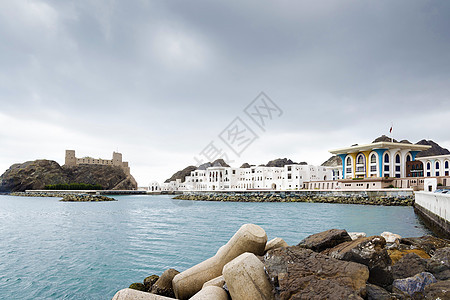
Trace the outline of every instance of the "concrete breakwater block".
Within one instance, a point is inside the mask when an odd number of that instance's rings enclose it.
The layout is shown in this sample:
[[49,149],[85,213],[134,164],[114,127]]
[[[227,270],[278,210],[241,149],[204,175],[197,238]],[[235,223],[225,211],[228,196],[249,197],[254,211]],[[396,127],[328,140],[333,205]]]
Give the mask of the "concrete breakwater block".
[[249,252],[258,255],[263,255],[267,240],[267,236],[264,230],[259,226],[252,224],[245,224],[238,230],[228,243],[221,247],[214,256],[193,267],[190,268],[175,276],[172,283],[175,293],[176,299],[188,299],[201,290],[204,283],[221,275],[223,266],[245,252]]
[[266,252],[273,249],[284,247],[288,247],[288,244],[281,238],[275,238],[271,240],[266,244],[264,252]]
[[225,282],[225,281],[223,276],[218,276],[220,277],[217,277],[204,283],[202,289],[203,289],[208,286],[214,286],[222,288],[224,286]]
[[218,300],[229,300],[228,295],[226,291],[223,288],[215,286],[209,286],[205,287],[197,293],[192,297],[189,299],[194,300],[213,300],[211,299]]
[[173,298],[166,297],[158,295],[140,291],[128,288],[120,290],[116,293],[112,299],[113,300],[173,300]]
[[253,253],[244,253],[225,265],[223,269],[223,275],[227,284],[230,294],[233,300],[244,300],[248,299],[257,300],[265,300],[274,299],[274,295],[272,291],[272,287],[266,274],[264,269],[264,265]]

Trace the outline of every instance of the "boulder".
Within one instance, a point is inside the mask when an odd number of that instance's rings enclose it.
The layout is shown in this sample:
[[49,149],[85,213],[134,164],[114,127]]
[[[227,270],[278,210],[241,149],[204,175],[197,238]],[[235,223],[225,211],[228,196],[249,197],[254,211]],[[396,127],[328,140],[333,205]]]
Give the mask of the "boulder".
[[398,279],[394,280],[392,287],[394,292],[402,292],[410,296],[417,292],[423,292],[426,286],[431,284],[437,282],[436,278],[432,274],[428,272],[423,272],[411,277],[402,279]]
[[192,297],[191,296],[190,300],[229,300],[228,295],[226,291],[223,288],[215,286],[208,286],[203,288],[197,293]]
[[400,235],[389,232],[384,232],[380,235],[384,238],[385,238],[386,242],[387,243],[389,244],[398,242],[400,241],[402,237]]
[[145,287],[146,291],[150,292],[153,285],[159,278],[159,276],[157,275],[153,275],[146,277],[143,282]]
[[405,249],[407,250],[391,249],[393,250],[388,250],[388,253],[392,261],[392,264],[396,264],[402,257],[409,253],[414,253],[421,257],[422,258],[427,259],[431,257],[423,250],[421,249]]
[[179,299],[188,299],[198,292],[202,287],[204,283],[221,275],[223,267],[229,262],[243,253],[248,252],[259,255],[263,255],[267,240],[267,236],[264,230],[259,226],[252,224],[246,224],[241,227],[229,241],[228,243],[220,248],[214,256],[199,264],[175,276],[173,280],[173,285],[176,297]]
[[145,284],[139,283],[133,283],[128,287],[131,289],[142,291],[147,291],[144,285]]
[[165,271],[153,285],[151,291],[151,293],[160,295],[174,298],[175,296],[173,288],[172,283],[173,278],[179,273],[177,270],[173,269],[169,269]]
[[294,246],[275,249],[267,252],[264,257],[264,264],[270,280],[275,292],[275,299],[345,299],[353,297],[352,299],[360,299],[365,293],[366,280],[369,278],[369,272],[366,266],[352,262],[341,261],[299,246]]
[[274,295],[272,291],[272,287],[266,274],[264,268],[264,264],[253,254],[248,252],[239,256],[224,266],[223,271],[223,276],[227,285],[230,295],[233,300],[244,300],[248,299],[257,300],[265,300],[274,299]]
[[140,291],[133,289],[128,288],[120,290],[116,293],[112,299],[113,300],[173,300],[173,298],[170,298],[158,295]]
[[323,232],[311,235],[306,238],[297,245],[304,248],[310,249],[317,252],[320,252],[326,249],[331,248],[335,246],[344,242],[350,241],[352,240],[346,230],[335,229],[331,229]]
[[392,266],[392,274],[394,279],[399,279],[411,277],[419,273],[425,272],[427,269],[427,260],[422,258],[414,253],[409,253],[402,257],[397,263]]
[[432,273],[438,280],[446,280],[450,279],[450,247],[444,247],[446,248],[436,249],[435,253],[431,259],[427,261],[427,271]]
[[384,287],[389,286],[393,280],[390,268],[391,260],[385,248],[384,250],[385,240],[382,236],[371,236],[373,237],[360,238],[353,241],[343,243],[327,250],[329,256],[337,259],[354,262],[366,265],[370,270],[369,282]]
[[442,300],[446,299],[450,299],[450,280],[447,280],[443,281],[439,281],[435,283],[430,284],[426,286],[423,292],[418,292],[413,294],[413,299],[430,299],[435,300],[440,299]]
[[390,300],[397,299],[395,296],[386,290],[376,285],[371,284],[367,284],[366,287],[366,294],[367,300]]
[[366,233],[362,232],[350,232],[348,233],[352,240],[354,240],[362,237],[366,237]]
[[225,280],[223,276],[218,276],[220,277],[217,277],[208,281],[203,284],[202,289],[203,289],[208,286],[215,286],[220,287],[222,288],[225,284]]
[[289,245],[281,238],[275,238],[271,240],[267,242],[267,243],[264,250],[265,253],[270,250],[282,247],[286,247]]
[[446,247],[450,247],[450,241],[445,239],[442,239],[432,236],[429,235],[427,236],[408,238],[402,238],[399,243],[410,246],[410,249],[419,248],[419,249],[423,249],[428,255],[433,256],[434,252],[438,249]]

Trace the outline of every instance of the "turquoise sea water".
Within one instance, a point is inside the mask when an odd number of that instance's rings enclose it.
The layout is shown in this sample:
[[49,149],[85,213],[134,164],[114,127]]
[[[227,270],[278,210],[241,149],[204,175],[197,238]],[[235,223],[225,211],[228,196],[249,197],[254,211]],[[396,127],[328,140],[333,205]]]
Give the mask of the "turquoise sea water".
[[386,230],[405,236],[419,236],[430,233],[415,215],[411,207],[389,207],[310,203],[237,203],[176,201],[167,196],[115,196],[119,202],[79,203],[59,202],[57,198],[36,198],[0,196],[0,299],[111,299],[115,292],[152,274],[161,274],[167,267],[182,271],[210,257],[245,223],[254,223],[264,227],[269,238],[283,237],[289,245],[294,245],[310,234],[333,228],[343,228],[349,231],[362,231],[372,236]]

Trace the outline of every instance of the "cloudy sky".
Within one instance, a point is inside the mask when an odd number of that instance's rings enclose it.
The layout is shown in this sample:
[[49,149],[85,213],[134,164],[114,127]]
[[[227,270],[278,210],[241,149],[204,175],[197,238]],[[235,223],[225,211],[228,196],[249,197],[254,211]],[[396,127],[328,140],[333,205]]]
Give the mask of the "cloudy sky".
[[[5,170],[13,163],[44,158],[64,163],[64,149],[75,149],[78,157],[87,156],[110,158],[113,151],[121,151],[141,187],[154,179],[162,181],[181,168],[194,164],[211,142],[237,166],[244,162],[259,164],[281,156],[318,165],[330,156],[327,150],[357,143],[368,143],[378,136],[388,133],[392,123],[394,138],[415,142],[424,138],[433,140],[450,149],[450,1],[260,1],[171,1],[120,1],[0,0],[0,170]],[[218,137],[238,116],[257,138],[238,156]],[[283,111],[268,118],[262,131],[243,111],[262,91]]]

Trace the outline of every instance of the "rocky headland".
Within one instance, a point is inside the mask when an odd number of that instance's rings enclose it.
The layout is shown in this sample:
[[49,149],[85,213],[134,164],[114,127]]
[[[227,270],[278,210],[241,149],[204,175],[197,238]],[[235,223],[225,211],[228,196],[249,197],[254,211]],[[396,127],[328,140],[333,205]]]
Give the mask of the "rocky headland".
[[379,235],[367,237],[365,233],[352,233],[339,229],[333,229],[312,235],[299,242],[296,246],[290,246],[282,239],[278,237],[268,242],[265,230],[256,225],[246,224],[240,228],[227,244],[221,247],[214,256],[180,273],[174,269],[168,269],[161,276],[153,275],[146,277],[142,283],[132,283],[130,287],[117,292],[112,300],[204,299],[262,300],[295,299],[450,299],[450,241],[430,236],[407,238],[386,231]]
[[100,185],[107,190],[132,190],[137,189],[137,184],[135,180],[131,175],[127,175],[120,167],[101,165],[81,165],[70,167],[64,165],[60,166],[57,162],[50,160],[36,160],[18,164],[14,164],[0,176],[0,192],[22,192],[26,190],[42,190],[48,185],[79,183],[83,183],[93,185]]
[[200,192],[186,192],[175,197],[173,199],[184,200],[211,201],[236,202],[301,202],[324,203],[354,204],[371,205],[398,206],[412,206],[414,203],[414,195],[412,191],[399,191],[394,190],[390,191],[297,191],[275,192],[271,191],[265,192]]

